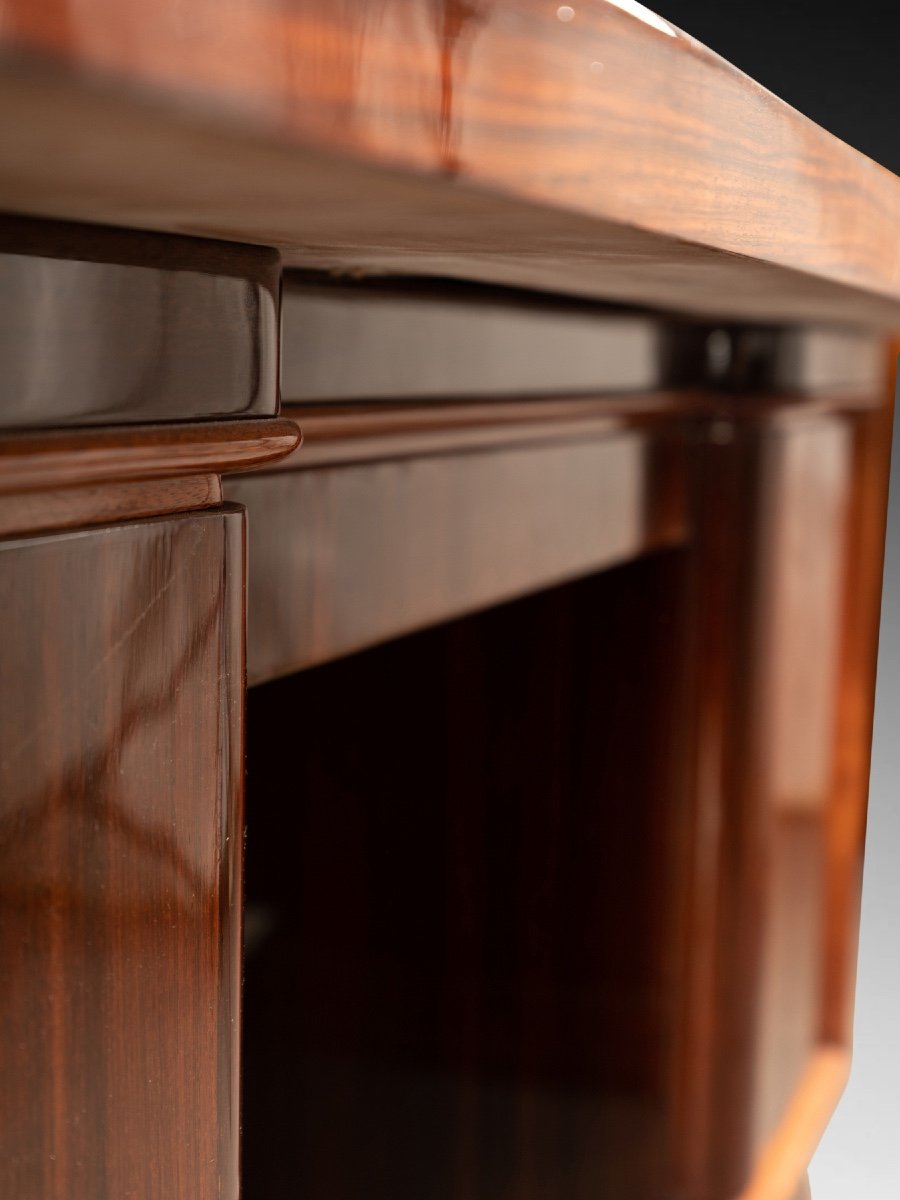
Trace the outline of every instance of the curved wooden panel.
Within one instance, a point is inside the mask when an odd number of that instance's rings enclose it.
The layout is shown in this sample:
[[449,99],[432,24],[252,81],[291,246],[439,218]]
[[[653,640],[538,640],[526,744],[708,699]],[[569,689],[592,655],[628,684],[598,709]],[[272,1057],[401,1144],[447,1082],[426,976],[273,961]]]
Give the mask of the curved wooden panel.
[[0,428],[136,423],[155,421],[273,415],[277,412],[279,261],[273,250],[80,226],[0,218]]
[[281,246],[289,263],[468,276],[718,314],[895,322],[900,295],[900,261],[893,249],[900,220],[900,185],[893,176],[820,129],[679,30],[625,0],[561,6],[539,0],[370,0],[325,4],[318,0],[183,4],[178,0],[131,5],[100,0],[51,8],[23,0],[2,0],[0,203],[20,211],[214,235]]
[[0,440],[0,494],[33,491],[108,481],[161,478],[248,469],[280,457],[298,446],[301,432],[292,421],[275,419],[254,421],[141,426],[33,434],[12,434]]

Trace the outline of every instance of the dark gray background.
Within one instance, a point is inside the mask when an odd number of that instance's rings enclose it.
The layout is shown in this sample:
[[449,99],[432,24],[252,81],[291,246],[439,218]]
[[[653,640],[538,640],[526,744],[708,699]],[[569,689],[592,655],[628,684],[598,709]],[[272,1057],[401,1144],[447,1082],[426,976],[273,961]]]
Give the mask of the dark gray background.
[[[854,1062],[850,1084],[814,1159],[810,1174],[814,1200],[900,1200],[900,804],[897,797],[900,771],[900,427],[895,437],[880,650],[857,999]],[[651,0],[650,7],[719,53],[821,125],[900,175],[900,0],[834,4],[798,0]]]

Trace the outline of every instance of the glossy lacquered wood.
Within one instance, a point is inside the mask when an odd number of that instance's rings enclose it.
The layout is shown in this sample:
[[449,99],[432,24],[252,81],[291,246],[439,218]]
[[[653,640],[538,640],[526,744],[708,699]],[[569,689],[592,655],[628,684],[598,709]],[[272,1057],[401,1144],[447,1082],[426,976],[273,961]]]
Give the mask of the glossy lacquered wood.
[[498,289],[405,282],[339,280],[294,272],[285,277],[282,301],[282,396],[285,403],[473,397],[477,399],[647,390],[672,384],[671,344],[676,324],[652,315]]
[[747,328],[724,323],[720,312],[705,323],[517,290],[442,281],[391,280],[293,271],[285,274],[282,301],[282,398],[285,405],[466,399],[476,402],[548,396],[619,395],[696,384],[707,378],[718,387],[751,386],[775,394],[847,391],[859,395],[880,388],[883,371],[883,339],[864,329],[769,325]]
[[697,517],[697,723],[692,858],[689,873],[681,1120],[681,1172],[687,1194],[740,1195],[748,1200],[790,1200],[840,1094],[849,1068],[850,994],[864,827],[889,446],[890,406],[883,400],[875,409],[854,414],[803,412],[803,408],[712,426],[713,442],[700,469]]
[[[413,458],[385,456],[375,461],[283,471],[225,480],[225,495],[248,508],[253,530],[249,554],[250,635],[247,668],[252,681],[270,679],[459,614],[553,584],[682,540],[685,533],[684,447],[680,435],[638,421],[632,429],[620,415],[618,429],[546,433],[544,441]],[[514,442],[517,428],[506,427]]]
[[213,507],[222,502],[221,479],[215,474],[160,480],[145,480],[84,486],[0,496],[0,536],[49,530],[82,527]]
[[825,133],[685,34],[641,10],[637,14],[609,1],[563,7],[541,1],[378,0],[338,5],[314,1],[191,5],[162,0],[146,6],[93,2],[52,10],[22,0],[4,0],[0,202],[10,210],[280,245],[289,264],[466,277],[720,315],[895,323],[900,299],[900,265],[891,249],[900,217],[900,186],[890,174]]
[[[255,681],[307,666],[508,596],[503,571],[514,570],[518,592],[546,587],[565,538],[583,549],[573,573],[588,573],[612,561],[595,551],[634,503],[614,485],[627,438],[653,443],[643,513],[679,518],[666,535],[683,548],[683,568],[651,594],[660,605],[683,587],[689,614],[677,638],[688,665],[670,674],[660,704],[676,704],[687,808],[666,835],[672,922],[666,935],[679,948],[661,999],[678,1013],[664,1119],[671,1138],[657,1163],[664,1195],[790,1200],[843,1086],[849,1063],[849,1013],[870,732],[890,415],[882,394],[817,398],[683,396],[629,415],[627,398],[523,404],[323,408],[307,414],[311,464],[303,469],[303,448],[271,475],[248,476],[227,486],[248,505],[257,543],[251,550],[251,674]],[[339,1138],[307,1167],[321,1189],[345,1154]],[[636,1170],[625,1142],[604,1147],[608,1170]],[[475,1109],[467,1139],[494,1137],[485,1108]],[[632,764],[640,759],[640,727],[628,734],[615,734]],[[594,502],[570,489],[582,478],[604,483]],[[535,1179],[524,1166],[509,1195],[528,1195]],[[621,698],[630,683],[610,665],[606,683]],[[624,556],[642,557],[660,541],[635,539]],[[348,662],[336,694],[354,691],[354,669]],[[289,718],[308,731],[304,709],[291,709]],[[484,1020],[486,1001],[473,999],[473,1020]],[[414,1129],[395,1113],[394,1137]],[[357,783],[360,804],[368,802],[362,765]],[[597,727],[598,745],[606,746],[613,733]],[[507,491],[513,465],[521,485]],[[481,487],[469,471],[486,470]]]
[[247,470],[280,457],[296,447],[301,436],[294,422],[273,419],[224,422],[210,422],[27,433],[11,433],[0,438],[0,495],[110,482],[173,478],[201,473]]
[[637,429],[649,430],[664,423],[674,427],[684,418],[710,412],[707,392],[687,389],[675,391],[638,392],[593,397],[450,402],[357,404],[285,405],[283,419],[293,421],[301,432],[301,444],[265,469],[290,471],[353,462],[393,460],[477,450],[577,441]]
[[167,1200],[180,1196],[235,1200],[238,1193],[238,1069],[242,815],[243,516],[237,511],[222,511],[0,543],[0,602],[5,632],[0,642],[0,936],[5,977],[0,999],[0,1194],[25,1200]]
[[132,423],[275,414],[277,408],[279,261],[274,251],[180,238],[6,218],[0,219],[0,428]]

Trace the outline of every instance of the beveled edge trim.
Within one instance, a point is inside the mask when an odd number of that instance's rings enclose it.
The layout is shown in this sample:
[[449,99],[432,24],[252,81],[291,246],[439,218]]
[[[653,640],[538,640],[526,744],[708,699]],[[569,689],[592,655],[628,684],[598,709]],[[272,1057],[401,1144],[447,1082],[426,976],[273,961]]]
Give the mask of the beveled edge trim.
[[273,465],[274,470],[294,470],[343,463],[418,456],[601,436],[629,427],[702,411],[705,397],[703,392],[670,390],[589,398],[577,398],[443,402],[416,402],[310,406],[286,405],[282,414],[302,429],[302,453],[292,452]]
[[296,424],[288,419],[265,419],[71,430],[20,434],[12,433],[0,438],[0,495],[34,491],[46,491],[95,483],[171,478],[180,476],[240,471],[255,468],[287,454],[298,446],[302,437]]
[[0,537],[117,523],[143,518],[194,511],[218,506],[223,501],[220,477],[213,474],[158,480],[143,480],[120,483],[109,483],[0,496]]
[[822,414],[862,412],[877,407],[881,399],[874,393],[840,392],[814,397],[773,391],[771,395],[747,397],[700,388],[674,389],[579,398],[505,400],[373,402],[361,404],[285,405],[281,415],[302,429],[302,444],[265,469],[294,470],[349,463],[411,457],[600,436],[629,426],[692,418],[785,426]]

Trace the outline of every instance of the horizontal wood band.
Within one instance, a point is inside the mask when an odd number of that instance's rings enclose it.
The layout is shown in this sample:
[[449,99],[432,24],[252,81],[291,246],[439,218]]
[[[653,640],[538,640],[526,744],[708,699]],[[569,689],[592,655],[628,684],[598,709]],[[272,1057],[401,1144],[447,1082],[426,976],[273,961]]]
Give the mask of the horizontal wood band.
[[297,426],[289,420],[277,419],[125,427],[97,430],[12,434],[0,439],[0,495],[31,491],[45,491],[104,482],[154,479],[242,470],[257,467],[291,451],[301,438]]
[[221,483],[217,474],[158,480],[143,480],[0,496],[0,536],[6,536],[111,523],[212,507],[221,503]]
[[705,323],[512,289],[440,281],[367,279],[338,281],[320,273],[285,272],[282,307],[282,396],[285,403],[389,402],[623,394],[705,384],[730,392],[820,395],[842,390],[879,391],[883,382],[884,340],[866,331],[814,326],[736,325],[721,320]]
[[781,1124],[764,1148],[751,1179],[737,1200],[773,1200],[776,1196],[791,1200],[844,1089],[850,1073],[850,1052],[843,1046],[823,1044],[812,1054]]
[[11,211],[212,236],[280,247],[288,265],[477,279],[704,314],[783,321],[815,318],[896,326],[900,305],[900,267],[890,248],[900,219],[900,185],[892,175],[819,128],[678,29],[607,2],[572,7],[569,21],[542,0],[456,6],[438,14],[429,0],[330,5],[304,0],[285,8],[244,0],[225,9],[211,0],[193,6],[189,22],[169,0],[119,9],[113,22],[101,0],[81,4],[77,24],[16,0],[0,3],[0,205]]
[[816,396],[775,394],[749,397],[698,389],[677,390],[596,397],[492,401],[338,405],[287,405],[282,413],[302,430],[302,445],[266,469],[294,471],[341,463],[371,461],[595,437],[626,428],[676,423],[691,418],[789,426],[829,413],[857,413],[877,408],[881,402],[879,391],[834,391]]
[[279,295],[280,263],[274,251],[175,237],[108,230],[87,226],[4,218],[0,220],[0,352],[4,366],[0,382],[0,428],[31,428],[274,415],[277,410]]
[[706,393],[682,391],[642,393],[592,398],[450,403],[304,406],[286,406],[282,414],[300,427],[304,441],[297,450],[273,465],[273,469],[294,470],[347,462],[409,457],[603,436],[622,429],[687,415],[710,407]]
[[248,675],[253,683],[308,667],[398,635],[624,561],[656,548],[681,543],[687,529],[684,444],[679,433],[635,427],[577,441],[486,449],[482,451],[261,474],[225,480],[225,498],[247,506],[250,525]]
[[502,289],[424,285],[412,279],[392,287],[376,282],[339,284],[326,278],[290,274],[285,277],[282,304],[282,398],[288,402],[379,400],[568,394],[645,390],[668,385],[674,322],[656,316]]

